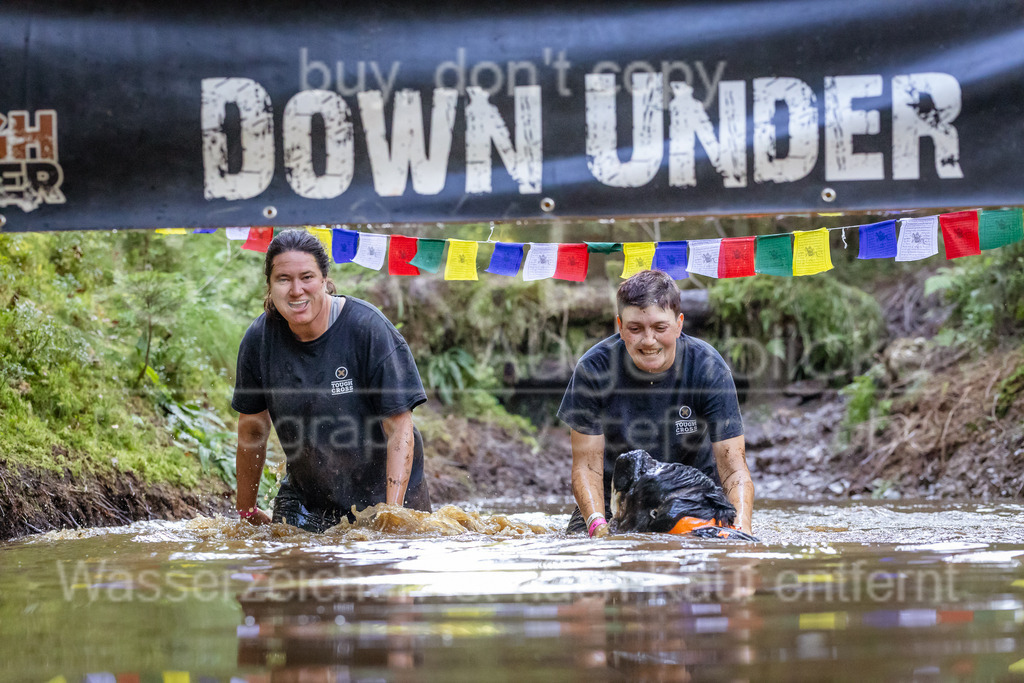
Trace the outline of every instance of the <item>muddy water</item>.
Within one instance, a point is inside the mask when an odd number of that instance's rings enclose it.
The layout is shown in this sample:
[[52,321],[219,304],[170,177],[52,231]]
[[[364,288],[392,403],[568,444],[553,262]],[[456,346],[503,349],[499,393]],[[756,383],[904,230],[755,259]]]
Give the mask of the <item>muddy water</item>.
[[522,515],[492,504],[479,513],[452,508],[428,516],[387,513],[361,519],[353,526],[316,537],[284,526],[258,529],[224,519],[140,523],[112,529],[52,533],[0,545],[0,681],[51,681],[413,681],[798,680],[1014,680],[1024,678],[1024,510],[1021,504],[803,504],[760,502],[754,522],[762,544],[732,544],[659,535],[625,535],[593,542],[558,532],[568,519],[564,505]]

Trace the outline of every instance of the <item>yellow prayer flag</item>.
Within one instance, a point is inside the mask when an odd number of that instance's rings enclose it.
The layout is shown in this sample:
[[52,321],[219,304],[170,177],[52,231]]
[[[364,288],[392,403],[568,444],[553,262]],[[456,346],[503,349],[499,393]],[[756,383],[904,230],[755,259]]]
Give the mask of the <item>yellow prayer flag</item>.
[[190,675],[189,672],[173,671],[163,671],[163,683],[189,683],[190,679]]
[[328,228],[308,227],[307,229],[323,244],[328,255],[331,255],[332,251],[332,230]]
[[656,247],[656,243],[652,242],[628,242],[623,244],[624,263],[621,278],[628,278],[637,273],[642,271],[651,269]]
[[807,231],[798,231],[794,232],[793,255],[793,276],[811,275],[833,269],[830,255],[829,238],[829,232],[827,228],[822,228],[817,230]]
[[448,255],[444,273],[444,280],[478,280],[477,267],[478,242],[450,239],[448,243]]
[[164,228],[162,229],[157,229],[154,231],[158,234],[172,235],[176,235],[187,234],[188,230],[185,228]]

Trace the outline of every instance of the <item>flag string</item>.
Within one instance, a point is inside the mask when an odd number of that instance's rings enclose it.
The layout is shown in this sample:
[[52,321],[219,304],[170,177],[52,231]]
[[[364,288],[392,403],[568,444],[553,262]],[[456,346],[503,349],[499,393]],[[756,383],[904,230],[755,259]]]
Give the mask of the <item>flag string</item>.
[[[876,222],[747,236],[700,239],[617,242],[513,242],[493,239],[497,223],[491,220],[486,240],[416,237],[396,233],[368,232],[343,225],[302,226],[322,242],[336,264],[353,263],[378,271],[387,263],[389,275],[420,275],[424,270],[436,274],[444,265],[444,279],[477,280],[476,262],[480,243],[495,247],[485,272],[513,277],[521,271],[524,281],[552,278],[575,281],[585,280],[591,253],[623,253],[623,278],[645,269],[662,270],[679,280],[692,273],[719,278],[743,277],[758,274],[789,276],[811,275],[832,269],[829,234],[840,231],[844,250],[849,248],[846,230],[858,230],[858,259],[892,258],[899,262],[920,260],[938,254],[938,235],[941,231],[947,259],[971,255],[1024,240],[1024,211],[1020,207],[991,210],[967,210],[920,217],[896,218]],[[265,252],[275,232],[271,227],[226,228],[228,240],[245,240],[241,248]],[[182,234],[190,231],[181,228],[157,230],[163,234]],[[211,229],[195,229],[193,233],[210,233]]]

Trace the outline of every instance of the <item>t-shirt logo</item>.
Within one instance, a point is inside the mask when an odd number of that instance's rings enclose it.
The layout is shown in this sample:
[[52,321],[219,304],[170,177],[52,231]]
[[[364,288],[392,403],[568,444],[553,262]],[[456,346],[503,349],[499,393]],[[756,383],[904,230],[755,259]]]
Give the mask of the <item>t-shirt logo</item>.
[[335,374],[339,381],[331,381],[331,395],[337,395],[352,393],[354,390],[354,381],[348,378],[349,373],[346,367],[341,366],[336,369]]
[[675,422],[675,431],[676,435],[691,434],[697,432],[697,420],[691,419],[694,413],[689,406],[683,405],[679,409],[678,414],[681,419]]

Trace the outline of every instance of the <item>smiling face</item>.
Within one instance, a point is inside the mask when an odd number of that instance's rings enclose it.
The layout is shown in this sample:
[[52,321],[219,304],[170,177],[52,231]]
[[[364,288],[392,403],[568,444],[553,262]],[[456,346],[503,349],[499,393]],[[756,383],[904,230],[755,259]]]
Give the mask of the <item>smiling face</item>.
[[269,282],[270,295],[275,308],[287,322],[293,333],[302,341],[308,341],[316,338],[326,330],[329,296],[326,290],[326,280],[320,271],[315,258],[311,254],[300,251],[286,251],[274,257]]
[[681,313],[677,315],[670,310],[655,305],[642,308],[631,306],[624,307],[617,319],[620,335],[633,362],[640,370],[651,373],[663,372],[671,367],[675,359],[676,341],[682,330],[683,317]]

